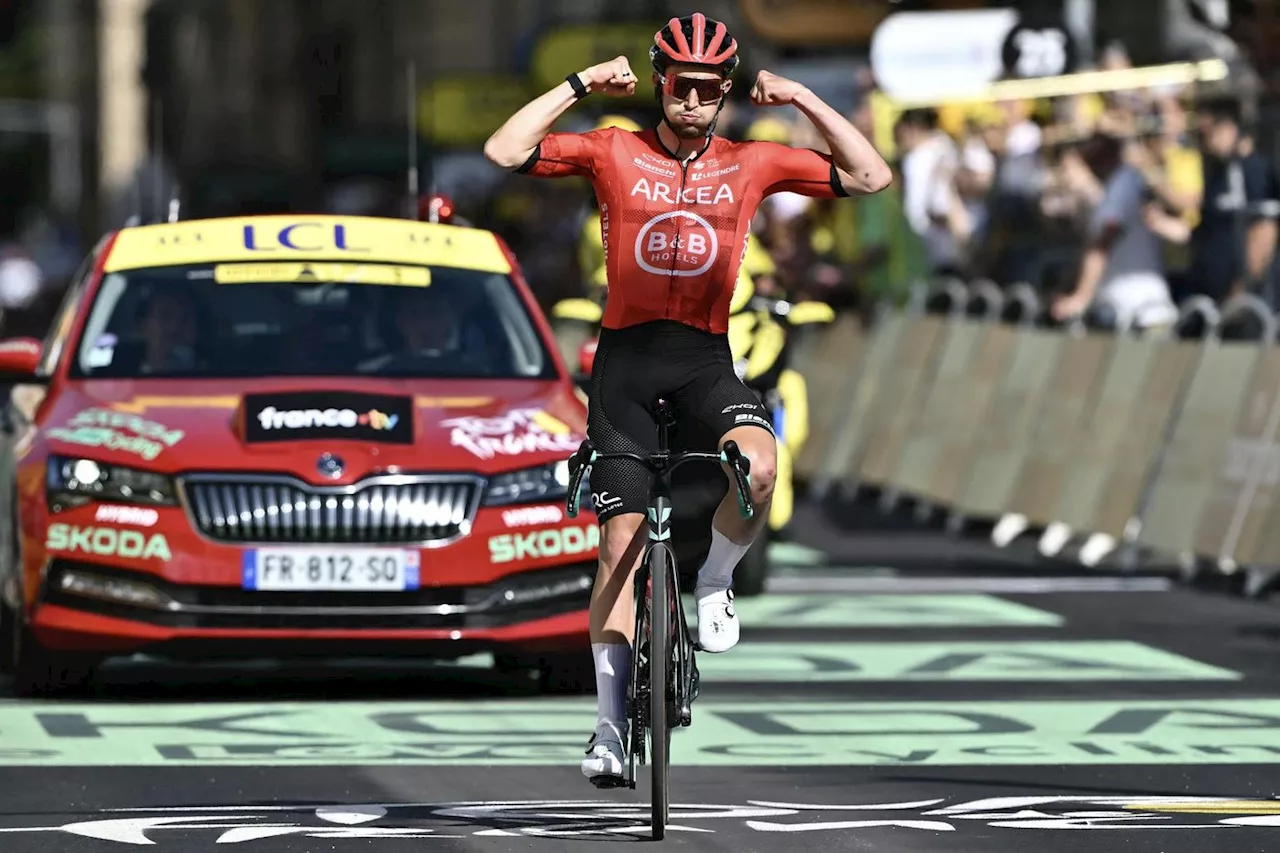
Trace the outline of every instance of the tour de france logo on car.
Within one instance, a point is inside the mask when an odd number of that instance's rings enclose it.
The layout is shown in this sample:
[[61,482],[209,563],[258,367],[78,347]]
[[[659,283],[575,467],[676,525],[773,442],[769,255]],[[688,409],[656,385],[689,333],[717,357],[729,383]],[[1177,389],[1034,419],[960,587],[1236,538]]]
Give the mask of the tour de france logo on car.
[[244,402],[245,440],[250,443],[285,442],[303,439],[344,439],[410,445],[414,439],[414,413],[412,397],[348,392],[282,392],[246,395]]

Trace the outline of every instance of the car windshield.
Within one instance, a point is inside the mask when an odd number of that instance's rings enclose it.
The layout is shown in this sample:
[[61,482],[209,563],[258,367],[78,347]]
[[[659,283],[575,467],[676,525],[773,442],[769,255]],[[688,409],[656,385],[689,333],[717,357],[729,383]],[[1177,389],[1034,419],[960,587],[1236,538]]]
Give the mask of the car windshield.
[[555,367],[512,280],[507,275],[470,269],[376,264],[239,264],[151,268],[105,274],[81,336],[70,375],[80,378],[342,376],[409,378],[554,378]]

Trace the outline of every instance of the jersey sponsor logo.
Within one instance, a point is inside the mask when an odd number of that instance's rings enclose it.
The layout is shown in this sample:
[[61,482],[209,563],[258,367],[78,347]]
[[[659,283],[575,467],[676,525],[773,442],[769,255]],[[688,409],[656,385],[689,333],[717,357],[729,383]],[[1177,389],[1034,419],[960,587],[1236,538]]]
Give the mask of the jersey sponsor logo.
[[641,158],[638,157],[633,159],[634,165],[647,171],[673,178],[678,177],[679,173],[671,169],[652,164]]
[[667,204],[700,205],[717,205],[723,202],[734,203],[735,199],[732,189],[728,184],[721,184],[714,187],[710,186],[686,187],[682,189],[660,181],[651,181],[641,177],[634,186],[630,194],[633,197],[642,195],[650,202],[662,202]]
[[601,234],[606,270],[608,269],[610,242],[609,236],[610,232],[610,216],[608,204],[602,201],[599,207]]
[[727,167],[709,172],[695,172],[690,175],[690,180],[695,181],[705,180],[723,176],[738,171],[741,164],[735,164]]
[[772,426],[768,420],[756,414],[738,414],[735,418],[735,423],[749,423],[761,426],[772,431]]
[[592,525],[583,527],[575,526],[556,529],[546,529],[525,534],[506,534],[491,538],[488,542],[491,562],[497,564],[526,559],[542,559],[565,555],[583,554],[596,550],[599,545],[599,527]]
[[651,219],[640,229],[635,242],[635,258],[641,269],[656,275],[690,277],[705,274],[715,262],[719,247],[716,232],[705,219],[691,212],[677,210],[662,214]]
[[606,491],[591,494],[593,503],[597,512],[609,509],[621,504],[622,498],[611,494]]
[[757,408],[758,404],[754,403],[741,403],[731,405],[724,408],[721,413],[723,414],[727,414],[733,411],[741,409],[754,411]]
[[541,524],[552,524],[559,523],[563,518],[563,514],[559,507],[553,505],[524,507],[504,511],[502,515],[506,527],[520,527]]

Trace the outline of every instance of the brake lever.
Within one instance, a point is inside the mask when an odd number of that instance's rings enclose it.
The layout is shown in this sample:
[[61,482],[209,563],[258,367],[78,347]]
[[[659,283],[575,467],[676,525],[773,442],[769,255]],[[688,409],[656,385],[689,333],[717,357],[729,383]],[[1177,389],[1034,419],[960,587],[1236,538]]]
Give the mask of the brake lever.
[[729,465],[734,475],[740,513],[744,519],[751,519],[755,513],[750,493],[750,459],[742,454],[740,449],[734,441],[726,441],[721,454],[721,459]]
[[589,438],[583,440],[579,447],[568,460],[569,470],[568,492],[566,498],[566,510],[569,518],[576,518],[580,510],[579,501],[583,476],[594,460],[596,454]]

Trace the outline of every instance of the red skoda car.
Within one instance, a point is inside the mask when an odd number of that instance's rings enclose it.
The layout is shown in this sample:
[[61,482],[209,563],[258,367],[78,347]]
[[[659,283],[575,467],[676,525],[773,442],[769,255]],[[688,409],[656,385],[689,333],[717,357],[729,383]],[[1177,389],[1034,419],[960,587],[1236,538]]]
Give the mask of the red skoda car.
[[0,341],[0,374],[32,400],[0,465],[4,543],[0,574],[0,656],[24,696],[82,684],[107,657],[138,653],[187,659],[373,654],[449,658],[488,651],[502,667],[539,667],[551,675],[575,674],[589,661],[586,612],[599,544],[594,516],[564,517],[568,457],[584,437],[586,409],[509,251],[490,231],[403,220],[318,216],[268,216],[140,226],[107,235],[74,282],[47,339]]

